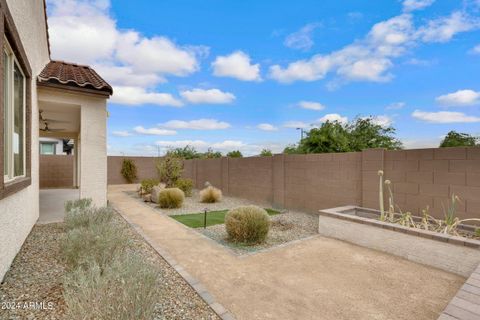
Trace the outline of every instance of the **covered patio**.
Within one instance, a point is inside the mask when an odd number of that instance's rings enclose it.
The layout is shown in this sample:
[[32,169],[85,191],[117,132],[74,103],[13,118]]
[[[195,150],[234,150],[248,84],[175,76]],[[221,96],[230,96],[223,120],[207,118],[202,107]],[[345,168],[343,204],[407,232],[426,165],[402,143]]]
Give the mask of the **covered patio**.
[[[107,202],[107,147],[106,142],[107,100],[112,93],[112,89],[91,67],[58,61],[51,61],[38,76],[39,132],[40,137],[64,139],[70,139],[74,144],[73,155],[74,159],[73,172],[73,185],[69,188],[40,190],[40,214],[39,223],[55,222],[63,220],[63,206],[65,201],[80,198],[91,198],[96,206],[104,206]],[[47,174],[54,175],[62,173],[53,170]],[[60,166],[57,170],[67,170]]]

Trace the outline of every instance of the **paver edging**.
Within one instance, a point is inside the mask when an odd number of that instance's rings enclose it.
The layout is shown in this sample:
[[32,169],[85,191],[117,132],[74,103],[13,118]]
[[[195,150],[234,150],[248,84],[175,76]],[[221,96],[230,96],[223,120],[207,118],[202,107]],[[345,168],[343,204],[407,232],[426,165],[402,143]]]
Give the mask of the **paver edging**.
[[141,236],[142,236],[149,246],[153,248],[189,285],[222,320],[234,320],[236,319],[233,314],[214,298],[214,297],[199,280],[195,278],[190,274],[165,250],[153,242],[151,238],[143,232],[143,230],[126,216],[114,205],[110,203],[111,207]]
[[[480,264],[473,272],[449,303],[440,315],[437,320],[445,320],[450,319],[465,320],[480,319],[480,279]],[[465,298],[465,294],[471,297],[469,298]]]

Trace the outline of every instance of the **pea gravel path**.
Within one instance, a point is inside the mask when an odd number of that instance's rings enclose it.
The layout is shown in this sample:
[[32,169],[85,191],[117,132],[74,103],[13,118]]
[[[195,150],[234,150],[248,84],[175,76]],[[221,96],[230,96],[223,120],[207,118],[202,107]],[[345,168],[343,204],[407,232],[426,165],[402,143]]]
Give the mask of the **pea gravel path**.
[[[27,239],[6,275],[3,282],[0,286],[0,302],[9,301],[23,302],[38,301],[53,302],[55,307],[51,310],[42,310],[20,309],[6,311],[0,309],[0,319],[64,319],[63,315],[65,307],[62,294],[62,280],[65,270],[64,265],[58,259],[60,255],[60,239],[65,233],[63,222],[54,224],[36,225]],[[156,309],[155,319],[220,319],[173,268],[150,247],[141,236],[136,233],[121,217],[115,216],[114,223],[123,224],[131,238],[134,250],[159,268],[160,274],[158,281],[161,287],[159,299]]]

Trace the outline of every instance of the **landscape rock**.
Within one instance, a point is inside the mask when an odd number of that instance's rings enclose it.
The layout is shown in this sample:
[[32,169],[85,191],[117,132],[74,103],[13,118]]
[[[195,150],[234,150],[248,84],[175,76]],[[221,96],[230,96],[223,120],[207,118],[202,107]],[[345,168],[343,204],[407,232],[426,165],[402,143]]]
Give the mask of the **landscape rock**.
[[159,195],[161,191],[166,187],[162,186],[164,187],[157,186],[155,186],[152,188],[151,195],[151,201],[155,203],[158,203],[159,201]]
[[146,194],[142,196],[144,202],[149,202],[153,201],[151,199],[151,194]]

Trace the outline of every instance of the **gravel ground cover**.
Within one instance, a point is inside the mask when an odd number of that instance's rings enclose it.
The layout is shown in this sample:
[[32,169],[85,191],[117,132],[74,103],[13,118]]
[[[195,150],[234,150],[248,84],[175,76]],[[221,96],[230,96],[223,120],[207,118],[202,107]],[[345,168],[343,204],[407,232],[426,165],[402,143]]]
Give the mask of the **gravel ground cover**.
[[[221,202],[215,203],[202,203],[199,194],[199,190],[193,190],[191,197],[186,197],[184,202],[181,208],[173,209],[166,209],[160,208],[157,204],[149,202],[148,205],[155,208],[161,212],[167,215],[177,215],[195,213],[202,213],[206,207],[210,211],[217,211],[235,208],[240,206],[249,205],[253,204],[262,207],[270,207],[266,204],[258,203],[253,203],[252,201],[235,197],[223,196]],[[142,200],[136,192],[125,192],[129,195],[136,198],[140,201]]]
[[313,214],[309,214],[301,212],[289,211],[271,217],[271,225],[269,233],[265,242],[261,244],[250,246],[233,243],[227,240],[227,234],[224,224],[213,225],[205,229],[201,228],[194,229],[203,234],[221,244],[231,249],[237,254],[241,255],[242,254],[252,253],[270,248],[293,241],[301,239],[318,234],[318,216]]
[[[65,265],[59,260],[60,254],[60,241],[65,232],[63,223],[36,225],[27,239],[6,275],[4,281],[0,286],[0,302],[32,302],[44,302],[44,306],[48,306],[48,302],[52,303],[52,308],[45,310],[26,308],[20,308],[12,310],[0,310],[0,319],[64,319],[64,313],[65,307],[62,294],[63,293],[62,280],[65,273]],[[130,236],[135,251],[158,267],[160,271],[158,282],[161,287],[159,301],[156,307],[155,319],[220,319],[172,267],[155,252],[121,217],[117,215],[113,222],[123,225]]]

